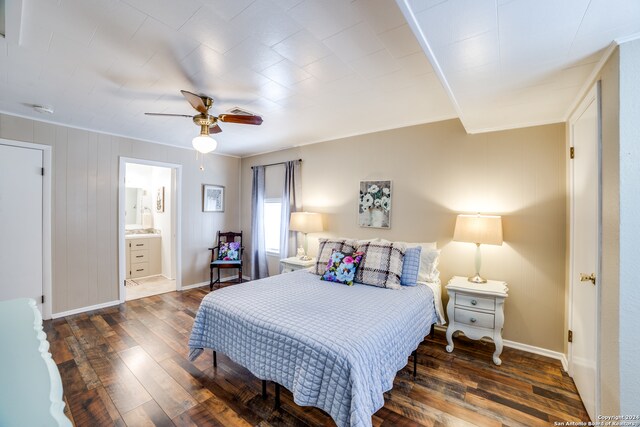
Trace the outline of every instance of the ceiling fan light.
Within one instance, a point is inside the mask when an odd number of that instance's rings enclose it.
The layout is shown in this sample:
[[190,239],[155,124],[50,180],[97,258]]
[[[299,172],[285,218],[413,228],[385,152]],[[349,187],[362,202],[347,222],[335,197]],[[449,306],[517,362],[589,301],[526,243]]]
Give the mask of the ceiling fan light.
[[215,150],[217,147],[217,141],[208,135],[197,135],[192,141],[193,148],[199,152],[205,154]]

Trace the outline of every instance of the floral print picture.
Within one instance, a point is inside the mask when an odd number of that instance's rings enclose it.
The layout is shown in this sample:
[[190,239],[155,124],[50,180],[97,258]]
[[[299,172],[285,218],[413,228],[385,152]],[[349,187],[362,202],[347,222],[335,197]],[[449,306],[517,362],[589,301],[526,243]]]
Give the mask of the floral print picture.
[[359,209],[359,224],[361,227],[382,228],[390,228],[391,206],[391,200],[392,192],[391,181],[360,181]]

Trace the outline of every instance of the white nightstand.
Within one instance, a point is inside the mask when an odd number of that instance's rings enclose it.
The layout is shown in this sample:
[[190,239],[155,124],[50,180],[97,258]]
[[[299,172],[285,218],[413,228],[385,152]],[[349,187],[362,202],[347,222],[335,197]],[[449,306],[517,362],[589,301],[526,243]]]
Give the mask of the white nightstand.
[[314,266],[316,262],[316,258],[312,258],[309,260],[302,260],[296,257],[289,257],[291,258],[281,259],[280,263],[283,268],[282,273],[288,273],[297,270],[308,268]]
[[486,337],[492,338],[496,347],[493,357],[493,362],[497,365],[501,364],[500,355],[503,349],[502,330],[504,323],[504,302],[508,295],[508,288],[506,282],[488,280],[485,284],[470,283],[467,278],[455,276],[451,279],[446,287],[449,297],[447,308],[449,323],[446,333],[447,343],[446,350],[451,353],[454,348],[452,336],[455,332],[461,331],[468,337],[476,340]]

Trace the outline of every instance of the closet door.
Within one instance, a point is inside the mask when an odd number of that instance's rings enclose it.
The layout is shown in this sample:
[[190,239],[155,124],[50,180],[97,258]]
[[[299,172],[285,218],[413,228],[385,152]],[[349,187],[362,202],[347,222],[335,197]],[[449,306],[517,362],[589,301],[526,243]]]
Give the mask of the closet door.
[[42,174],[43,160],[43,150],[6,145],[0,143],[0,300],[26,297],[35,299],[42,313],[41,301],[43,293],[43,178]]
[[599,289],[601,250],[601,206],[600,199],[601,177],[601,159],[600,126],[598,86],[595,86],[570,120],[571,145],[574,149],[574,158],[570,161],[571,181],[571,210],[570,307],[570,329],[573,341],[569,344],[569,373],[573,378],[586,409],[593,422],[597,421],[598,407],[599,356],[598,351],[599,332],[598,327],[600,314]]

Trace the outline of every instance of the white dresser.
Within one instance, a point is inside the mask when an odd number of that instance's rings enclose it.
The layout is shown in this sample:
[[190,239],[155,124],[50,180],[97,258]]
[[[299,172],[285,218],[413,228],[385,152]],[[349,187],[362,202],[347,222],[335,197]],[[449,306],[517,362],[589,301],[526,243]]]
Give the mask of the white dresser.
[[452,278],[446,288],[449,296],[449,301],[447,307],[447,313],[449,320],[449,325],[446,332],[447,343],[446,350],[451,353],[454,349],[453,336],[455,332],[460,331],[470,338],[476,340],[486,337],[493,339],[496,349],[493,355],[493,362],[497,365],[501,364],[500,355],[503,349],[502,330],[504,323],[504,302],[508,295],[507,283],[499,281],[488,280],[487,283],[480,284],[469,282],[467,278],[457,276]]
[[22,298],[0,302],[0,340],[2,347],[0,354],[0,426],[7,427],[40,426],[73,426],[64,413],[63,390],[59,371],[49,352],[49,344],[42,329],[42,318],[33,299]]

